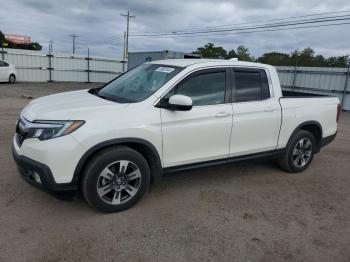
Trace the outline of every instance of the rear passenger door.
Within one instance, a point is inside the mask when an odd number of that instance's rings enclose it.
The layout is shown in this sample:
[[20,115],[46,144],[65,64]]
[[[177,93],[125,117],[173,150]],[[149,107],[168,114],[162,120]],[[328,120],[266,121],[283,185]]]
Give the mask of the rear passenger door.
[[219,68],[215,69],[204,69],[194,72],[183,80],[165,95],[162,99],[166,100],[171,96],[177,94],[185,95],[191,97],[194,105],[190,111],[174,111],[166,109],[161,109],[162,128],[163,140],[163,158],[164,166],[168,167],[200,162],[217,159],[227,159],[229,152],[229,145],[232,123],[232,105],[230,102],[231,86],[228,82],[230,73],[229,68]]
[[230,157],[251,154],[275,149],[277,144],[277,140],[280,124],[281,112],[279,102],[274,99],[272,91],[269,84],[266,71],[264,69],[252,68],[233,68],[233,122],[230,145]]

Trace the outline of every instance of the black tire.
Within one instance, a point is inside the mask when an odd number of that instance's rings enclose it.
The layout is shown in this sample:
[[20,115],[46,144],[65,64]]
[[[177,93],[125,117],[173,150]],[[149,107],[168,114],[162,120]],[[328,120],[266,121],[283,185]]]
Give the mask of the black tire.
[[[296,133],[290,140],[287,145],[285,154],[281,157],[278,161],[279,166],[284,170],[291,173],[298,173],[304,171],[309,166],[313,159],[315,148],[315,138],[312,133],[309,132],[305,130],[300,130],[296,132]],[[297,159],[300,156],[295,157],[295,154],[293,157],[293,151],[294,151],[297,144],[299,142],[304,139],[306,139],[303,141],[310,141],[311,143],[311,154],[309,157],[307,162],[303,166],[299,166],[294,162],[298,162]]]
[[[140,153],[128,147],[122,146],[115,146],[103,150],[95,155],[88,163],[84,169],[81,184],[82,193],[85,199],[90,206],[103,212],[117,212],[125,210],[131,207],[137,203],[148,189],[150,184],[150,169],[146,160]],[[123,172],[118,173],[120,169],[124,170],[124,174],[126,174],[128,169],[139,170],[139,178],[137,178],[137,184],[131,185],[128,184],[135,181],[127,180],[125,189],[119,189],[119,185],[122,186],[120,180],[118,185],[115,185],[116,180],[113,180],[121,177]],[[110,181],[100,174],[107,167],[109,171],[113,170],[114,176]],[[110,186],[107,188],[108,193],[101,197],[98,192],[101,188]],[[120,203],[116,204],[113,204],[109,202],[115,200],[118,193]],[[133,190],[136,194],[134,195],[129,194],[130,187],[134,189],[138,187],[137,191]],[[126,168],[122,168],[122,162],[128,162]],[[128,200],[121,201],[122,197]],[[103,182],[107,182],[103,185],[99,185]],[[128,195],[131,199],[127,199]],[[109,187],[114,187],[113,190]],[[114,188],[118,186],[118,189]],[[113,165],[118,165],[114,167]]]
[[14,84],[16,81],[16,76],[13,74],[12,73],[9,77],[9,82],[10,84]]

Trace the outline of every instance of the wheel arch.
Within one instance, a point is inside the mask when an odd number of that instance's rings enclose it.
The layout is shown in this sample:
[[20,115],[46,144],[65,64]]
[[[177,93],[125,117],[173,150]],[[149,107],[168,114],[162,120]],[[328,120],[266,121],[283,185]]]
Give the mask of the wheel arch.
[[162,169],[161,160],[159,154],[157,150],[153,144],[143,139],[137,138],[121,138],[119,139],[114,139],[105,141],[97,144],[90,148],[80,159],[75,169],[73,176],[72,182],[79,185],[85,165],[88,163],[92,156],[104,149],[109,147],[121,145],[130,147],[141,154],[145,158],[149,165],[151,173],[151,184],[157,184],[160,180],[162,173]]
[[321,124],[317,121],[306,121],[297,126],[292,133],[288,141],[288,145],[289,144],[291,140],[299,130],[304,130],[308,131],[314,135],[316,143],[315,153],[317,153],[320,151],[323,134],[323,132]]

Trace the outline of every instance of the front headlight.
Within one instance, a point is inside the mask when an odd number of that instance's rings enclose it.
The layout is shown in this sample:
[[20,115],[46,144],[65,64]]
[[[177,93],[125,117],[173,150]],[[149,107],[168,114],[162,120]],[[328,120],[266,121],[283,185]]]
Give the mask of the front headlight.
[[32,122],[28,131],[27,139],[28,138],[37,138],[40,140],[46,140],[59,137],[70,134],[82,126],[85,122],[86,121],[77,120],[79,121],[36,121]]

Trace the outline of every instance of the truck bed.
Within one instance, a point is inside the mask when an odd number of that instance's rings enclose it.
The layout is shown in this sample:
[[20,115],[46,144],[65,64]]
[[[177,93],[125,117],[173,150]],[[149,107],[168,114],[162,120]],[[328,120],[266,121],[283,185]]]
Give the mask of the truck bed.
[[281,117],[282,121],[279,136],[278,146],[282,148],[285,147],[292,133],[300,124],[308,122],[311,123],[316,123],[322,128],[322,138],[330,136],[336,133],[337,127],[336,119],[337,113],[337,106],[339,102],[338,98],[334,96],[313,94],[301,92],[282,91],[282,97],[280,97],[279,102],[281,106],[282,113]]

